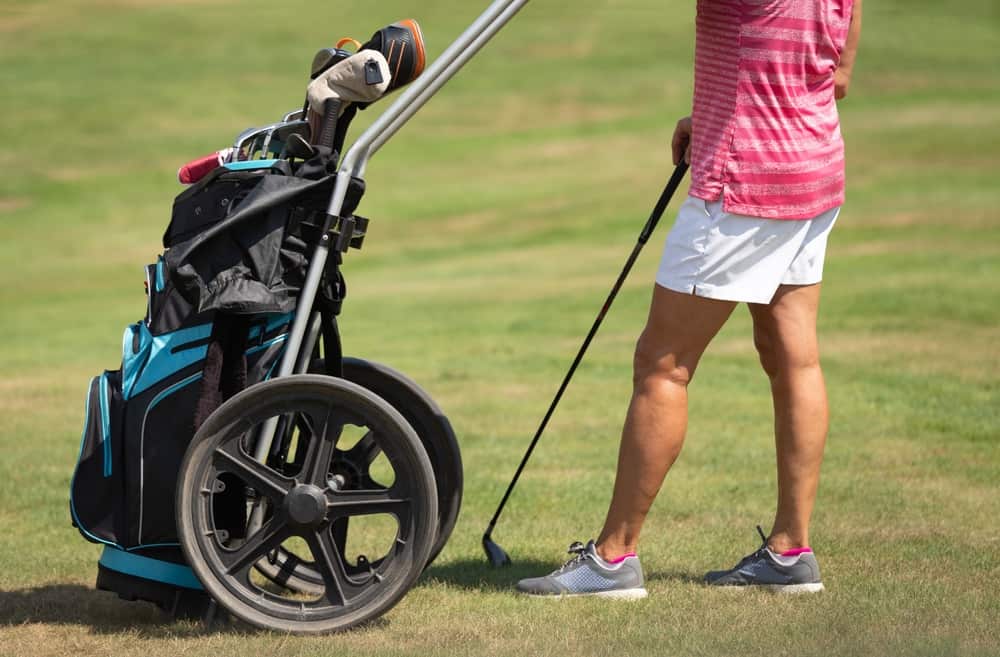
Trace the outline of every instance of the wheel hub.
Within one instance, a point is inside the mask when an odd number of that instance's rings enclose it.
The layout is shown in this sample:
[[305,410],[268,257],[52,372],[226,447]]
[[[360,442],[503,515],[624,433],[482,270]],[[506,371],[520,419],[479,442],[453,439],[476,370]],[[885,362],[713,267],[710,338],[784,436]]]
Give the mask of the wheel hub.
[[291,524],[301,528],[316,528],[325,520],[327,509],[327,501],[322,489],[312,485],[301,484],[294,487],[285,498],[284,503]]

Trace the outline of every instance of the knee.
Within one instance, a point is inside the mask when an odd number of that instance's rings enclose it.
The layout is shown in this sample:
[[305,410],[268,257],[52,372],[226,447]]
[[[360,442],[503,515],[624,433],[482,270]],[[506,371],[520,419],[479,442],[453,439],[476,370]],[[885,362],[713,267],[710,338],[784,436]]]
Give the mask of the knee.
[[681,386],[687,386],[693,378],[696,363],[680,354],[664,346],[643,333],[636,346],[633,361],[633,387],[637,390],[666,381]]
[[772,381],[792,372],[810,369],[819,367],[819,354],[814,342],[808,341],[792,344],[777,339],[772,335],[764,331],[754,330],[754,343],[763,370]]
[[769,378],[773,380],[779,375],[781,368],[777,351],[774,342],[769,335],[762,331],[754,330],[754,345],[757,351],[760,363],[764,371]]

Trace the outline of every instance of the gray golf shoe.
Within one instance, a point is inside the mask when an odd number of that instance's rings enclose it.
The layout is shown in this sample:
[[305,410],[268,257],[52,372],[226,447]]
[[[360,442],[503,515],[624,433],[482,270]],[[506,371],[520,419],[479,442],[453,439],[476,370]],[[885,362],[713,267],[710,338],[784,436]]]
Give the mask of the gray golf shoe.
[[764,588],[775,592],[786,593],[809,593],[822,591],[824,587],[822,583],[817,560],[811,550],[798,552],[794,554],[777,555],[768,548],[766,536],[758,525],[757,529],[763,541],[762,546],[755,552],[745,557],[732,569],[721,571],[711,571],[705,575],[705,583],[712,586]]
[[528,595],[558,597],[593,596],[617,599],[639,599],[647,596],[642,569],[638,557],[631,555],[614,564],[604,561],[596,552],[595,542],[592,540],[585,545],[577,542],[570,547],[569,552],[576,555],[557,570],[546,576],[521,580],[516,586],[519,591]]

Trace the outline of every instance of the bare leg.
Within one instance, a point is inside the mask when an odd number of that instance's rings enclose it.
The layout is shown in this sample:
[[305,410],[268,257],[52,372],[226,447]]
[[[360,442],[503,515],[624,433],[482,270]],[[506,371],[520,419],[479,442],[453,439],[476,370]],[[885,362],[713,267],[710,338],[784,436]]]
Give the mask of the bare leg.
[[828,425],[828,409],[824,380],[820,364],[816,327],[820,294],[820,284],[807,286],[781,286],[770,305],[749,304],[754,323],[754,338],[764,370],[770,378],[774,407],[778,481],[778,499],[776,515],[769,540],[771,549],[778,552],[809,545],[809,523],[816,496]]
[[604,558],[613,558],[635,551],[642,525],[668,471],[681,450],[687,424],[687,386],[705,349],[733,311],[736,302],[719,301],[675,292],[656,285],[646,326],[637,344],[634,363],[633,393],[622,435],[614,492],[604,527],[598,540],[597,551]]

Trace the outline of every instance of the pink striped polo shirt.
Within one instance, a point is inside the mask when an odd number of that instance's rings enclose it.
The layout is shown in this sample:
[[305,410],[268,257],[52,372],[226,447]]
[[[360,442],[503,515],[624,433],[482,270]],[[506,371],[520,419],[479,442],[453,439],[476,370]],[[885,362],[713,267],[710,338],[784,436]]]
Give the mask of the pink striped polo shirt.
[[691,149],[692,196],[711,201],[723,197],[726,212],[773,219],[807,219],[844,203],[844,150],[834,92],[833,76],[847,37],[853,0],[698,0],[697,6],[693,129]]

